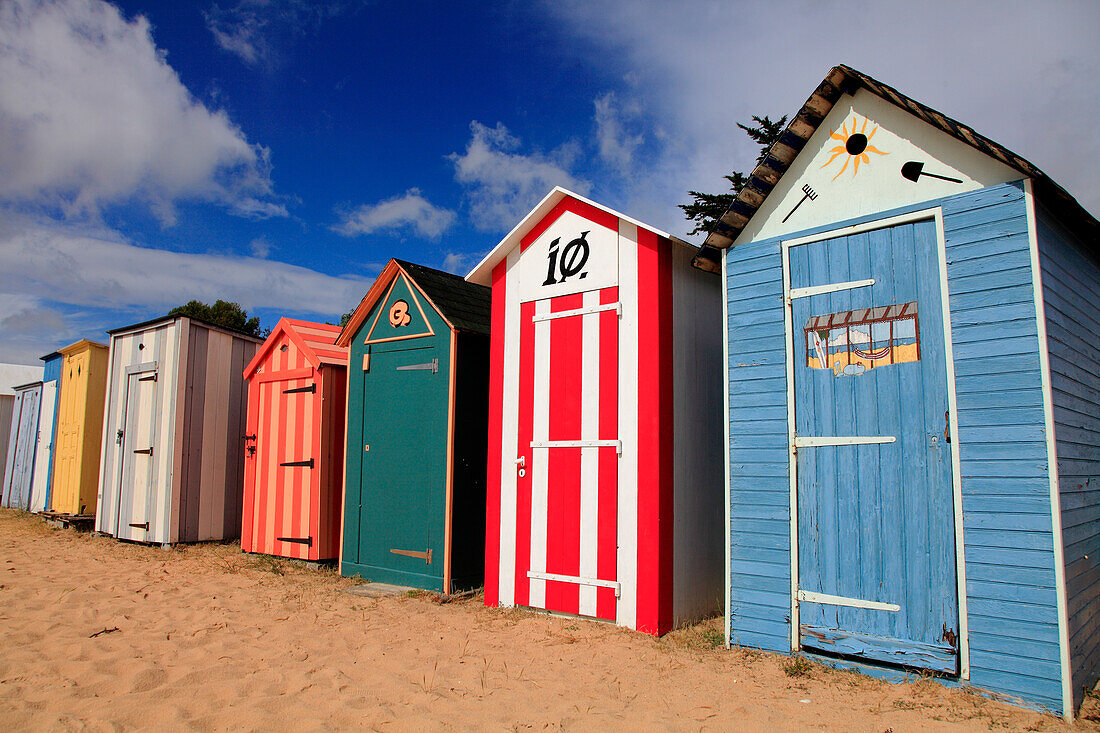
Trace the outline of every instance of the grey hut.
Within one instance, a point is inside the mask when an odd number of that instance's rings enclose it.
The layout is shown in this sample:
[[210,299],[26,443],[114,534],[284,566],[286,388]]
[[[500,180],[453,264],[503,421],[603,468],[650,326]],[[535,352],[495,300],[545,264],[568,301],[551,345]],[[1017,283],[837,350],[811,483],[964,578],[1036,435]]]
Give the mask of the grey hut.
[[111,337],[96,529],[121,539],[162,544],[236,538],[240,533],[243,472],[242,438],[245,426],[247,388],[242,373],[262,341],[184,316],[169,316],[109,331]]

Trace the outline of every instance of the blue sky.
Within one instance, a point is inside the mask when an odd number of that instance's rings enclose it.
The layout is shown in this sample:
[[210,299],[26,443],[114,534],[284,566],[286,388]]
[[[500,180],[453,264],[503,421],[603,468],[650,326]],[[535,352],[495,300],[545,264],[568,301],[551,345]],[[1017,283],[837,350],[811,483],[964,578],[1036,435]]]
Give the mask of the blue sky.
[[833,64],[847,63],[972,126],[1037,164],[1094,213],[1100,212],[1096,80],[1100,71],[1100,7],[1092,2],[677,2],[305,2],[301,0],[237,0],[226,2],[0,1],[0,362],[30,363],[58,346],[157,315],[192,298],[238,300],[269,328],[281,315],[333,321],[356,304],[382,266],[392,255],[465,274],[553,185],[563,185],[677,235],[689,230],[676,207],[690,189],[723,190],[722,173],[751,169],[757,150],[733,125],[755,114],[785,115],[796,111]]

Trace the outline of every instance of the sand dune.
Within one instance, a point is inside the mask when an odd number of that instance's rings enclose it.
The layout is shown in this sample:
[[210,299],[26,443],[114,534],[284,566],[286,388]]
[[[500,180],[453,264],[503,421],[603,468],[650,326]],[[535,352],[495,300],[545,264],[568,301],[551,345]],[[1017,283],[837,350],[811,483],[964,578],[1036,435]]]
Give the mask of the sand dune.
[[677,632],[659,640],[599,623],[483,608],[478,598],[444,604],[425,594],[366,599],[343,592],[353,581],[286,562],[241,554],[238,545],[200,545],[166,550],[49,528],[33,516],[0,510],[0,730],[100,730],[157,729],[306,731],[344,729],[405,730],[445,729],[778,730],[1080,730],[1096,724],[1086,720],[1075,725],[930,683],[893,684],[815,666],[800,671],[779,655],[713,648],[720,637],[718,621]]

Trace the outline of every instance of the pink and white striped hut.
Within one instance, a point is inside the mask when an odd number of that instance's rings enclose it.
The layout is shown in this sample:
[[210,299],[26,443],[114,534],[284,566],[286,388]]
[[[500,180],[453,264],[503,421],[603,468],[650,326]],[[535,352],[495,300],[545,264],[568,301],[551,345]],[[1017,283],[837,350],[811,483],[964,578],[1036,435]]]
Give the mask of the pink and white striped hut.
[[723,590],[724,536],[721,279],[689,266],[697,248],[668,234],[566,190],[556,187],[466,276],[469,281],[492,286],[485,604],[492,606],[521,606],[600,619],[656,635],[719,610]]

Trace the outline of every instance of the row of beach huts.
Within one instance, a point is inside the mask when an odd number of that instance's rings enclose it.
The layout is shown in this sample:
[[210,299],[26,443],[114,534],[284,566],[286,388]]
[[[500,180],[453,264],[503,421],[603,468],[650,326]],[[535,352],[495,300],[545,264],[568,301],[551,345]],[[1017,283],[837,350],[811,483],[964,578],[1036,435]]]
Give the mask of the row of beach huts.
[[599,619],[658,635],[724,608],[728,644],[799,654],[878,675],[927,674],[1071,717],[1100,674],[1100,232],[1097,220],[1039,169],[991,140],[848,66],[832,69],[765,156],[701,249],[567,190],[555,188],[464,278],[401,260],[390,260],[343,327],[283,318],[263,342],[188,317],[166,317],[112,330],[109,346],[83,340],[46,356],[43,379],[17,389],[2,504],[73,520],[94,516],[95,530],[124,540],[162,544],[241,538],[242,551],[316,561],[337,560],[342,574],[447,593],[482,586],[488,606],[520,606]]

